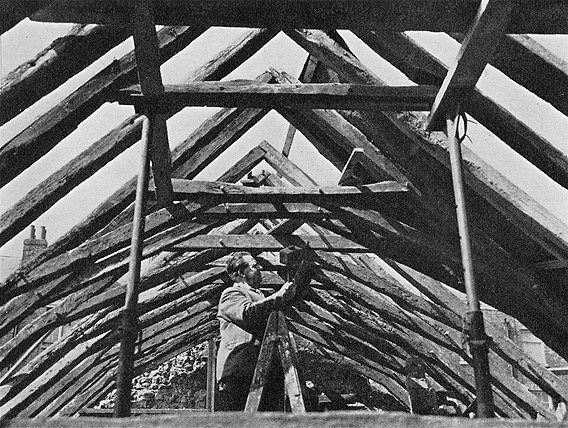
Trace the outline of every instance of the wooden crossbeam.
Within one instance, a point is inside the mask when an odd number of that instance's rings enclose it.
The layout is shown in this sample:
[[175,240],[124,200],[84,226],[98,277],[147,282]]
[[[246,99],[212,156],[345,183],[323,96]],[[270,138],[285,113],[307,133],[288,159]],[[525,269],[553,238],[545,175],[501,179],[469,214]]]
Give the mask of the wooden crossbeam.
[[483,71],[496,50],[506,30],[514,6],[513,2],[498,0],[482,0],[477,14],[457,55],[455,64],[449,70],[436,97],[428,119],[427,130],[440,130],[445,129],[445,115],[455,103],[459,103],[461,98],[465,97],[475,86]]
[[[160,25],[191,25],[204,23],[211,26],[221,26],[262,28],[271,27],[341,29],[361,28],[400,31],[466,32],[469,24],[475,15],[480,0],[441,0],[421,1],[379,0],[375,1],[361,0],[330,0],[323,2],[319,0],[273,0],[269,2],[233,0],[194,0],[190,2],[182,0],[155,0],[150,3],[156,8],[156,23]],[[51,22],[84,22],[123,25],[128,24],[128,10],[113,0],[85,0],[80,2],[68,0],[58,0],[34,15],[32,19]],[[510,33],[568,34],[568,10],[566,3],[561,1],[524,0],[519,2],[514,18],[505,30]]]
[[365,247],[340,236],[328,236],[322,237],[315,235],[245,235],[204,235],[189,239],[175,245],[169,250],[184,251],[196,251],[213,248],[224,249],[231,251],[246,250],[275,251],[279,251],[291,245],[314,250],[365,253],[370,251]]
[[[165,85],[165,92],[160,98],[162,108],[168,108],[172,105],[222,107],[240,106],[245,107],[282,107],[330,109],[367,109],[390,110],[429,110],[438,88],[430,86],[383,86],[331,83],[321,83],[294,85],[290,84],[263,84],[256,81],[240,80],[227,82],[198,82],[181,85]],[[121,104],[144,104],[143,92],[139,86],[135,85],[119,91],[116,98]]]
[[356,186],[290,187],[263,187],[255,188],[220,182],[210,182],[180,179],[172,179],[173,189],[176,200],[195,200],[195,198],[203,198],[226,203],[243,202],[265,202],[269,203],[284,202],[314,202],[322,200],[331,202],[346,199],[366,201],[370,198],[377,198],[399,194],[403,194],[407,191],[407,187],[393,181],[386,181],[378,183]]
[[131,9],[133,34],[140,87],[140,92],[149,102],[142,111],[149,118],[151,125],[149,152],[156,189],[158,204],[163,207],[169,206],[173,203],[171,180],[171,161],[166,122],[166,115],[157,112],[154,107],[154,100],[164,92],[160,69],[161,60],[152,7],[144,3],[135,3]]

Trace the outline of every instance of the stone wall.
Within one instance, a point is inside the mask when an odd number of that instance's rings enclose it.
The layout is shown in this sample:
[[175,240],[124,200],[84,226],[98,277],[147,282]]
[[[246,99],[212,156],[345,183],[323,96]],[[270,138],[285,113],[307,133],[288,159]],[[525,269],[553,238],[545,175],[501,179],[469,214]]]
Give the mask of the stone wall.
[[[206,342],[190,350],[179,355],[151,370],[147,371],[133,379],[132,400],[132,408],[159,409],[206,409],[206,371],[207,361]],[[114,407],[114,391],[101,401],[97,408],[109,409]]]

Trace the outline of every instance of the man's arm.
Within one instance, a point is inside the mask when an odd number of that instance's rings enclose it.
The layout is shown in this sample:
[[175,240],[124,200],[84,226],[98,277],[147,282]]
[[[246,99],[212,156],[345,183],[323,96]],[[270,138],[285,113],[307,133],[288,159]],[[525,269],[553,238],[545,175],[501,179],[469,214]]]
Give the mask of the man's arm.
[[256,302],[252,302],[242,291],[232,287],[223,291],[219,304],[219,314],[230,321],[247,331],[252,332],[256,330],[260,325],[264,325],[271,311],[283,307],[285,303],[291,300],[294,296],[295,288],[291,282],[287,282],[276,292],[270,296]]

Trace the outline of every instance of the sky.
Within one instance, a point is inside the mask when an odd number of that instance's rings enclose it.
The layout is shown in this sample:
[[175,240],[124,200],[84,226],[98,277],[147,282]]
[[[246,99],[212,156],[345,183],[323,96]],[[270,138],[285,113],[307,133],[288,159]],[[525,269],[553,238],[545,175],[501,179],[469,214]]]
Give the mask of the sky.
[[[107,103],[96,112],[46,156],[0,190],[0,212],[4,211],[24,196],[28,191],[133,113],[133,107]],[[139,146],[135,145],[78,187],[32,224],[47,227],[49,243],[55,240],[83,218],[116,189],[137,173]],[[482,127],[472,125],[465,144],[568,225],[568,192],[553,182]],[[506,107],[520,119],[568,154],[568,119],[549,105],[507,79],[489,65],[479,82],[479,89]],[[3,76],[47,46],[53,39],[65,35],[73,26],[69,24],[37,23],[25,20],[0,38],[1,72]],[[231,45],[246,29],[215,28],[209,30],[189,47],[162,67],[163,83],[179,83],[224,47]],[[252,58],[225,79],[253,79],[269,67],[298,76],[308,55],[305,51],[281,33]],[[7,141],[102,68],[131,49],[133,44],[129,39],[55,91],[0,128],[0,145]],[[198,179],[213,180],[250,149],[265,139],[281,151],[289,124],[275,112],[271,112],[200,175]],[[301,134],[297,134],[289,157],[321,184],[332,185],[337,183],[340,173],[320,155]],[[392,85],[406,85],[410,83],[401,73],[379,57],[348,31],[340,31],[354,53],[378,75]],[[219,109],[213,108],[187,108],[168,121],[170,148],[180,143],[204,120]],[[446,35],[429,33],[407,33],[450,66],[460,46]],[[20,259],[22,241],[30,235],[27,229],[0,249],[0,280],[7,274],[5,267]],[[568,61],[568,38],[564,36],[537,36],[537,40],[561,58]],[[260,169],[269,169],[265,164]]]

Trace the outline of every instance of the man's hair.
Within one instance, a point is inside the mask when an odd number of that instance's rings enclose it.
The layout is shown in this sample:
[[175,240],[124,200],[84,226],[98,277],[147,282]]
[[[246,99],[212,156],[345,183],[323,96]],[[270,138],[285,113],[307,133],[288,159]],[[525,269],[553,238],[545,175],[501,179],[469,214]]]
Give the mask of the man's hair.
[[236,252],[231,258],[227,264],[226,269],[229,276],[233,277],[234,275],[241,274],[244,269],[247,265],[247,263],[244,259],[244,256],[248,255],[251,256],[250,252]]

